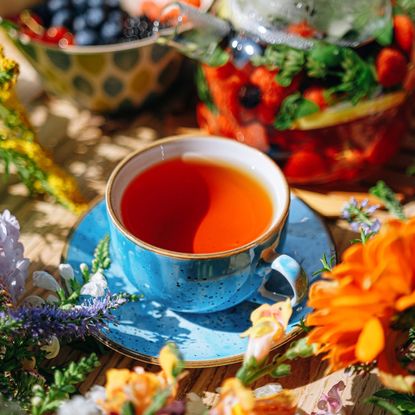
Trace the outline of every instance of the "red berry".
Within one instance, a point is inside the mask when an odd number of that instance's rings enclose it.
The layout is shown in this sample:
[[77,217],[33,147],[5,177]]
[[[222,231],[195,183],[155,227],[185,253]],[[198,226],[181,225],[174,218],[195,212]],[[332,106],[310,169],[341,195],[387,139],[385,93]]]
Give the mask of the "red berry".
[[404,80],[406,76],[408,67],[407,66],[407,62],[403,54],[397,50],[392,48],[383,48],[379,54],[376,61],[376,67],[378,79],[379,83],[385,87],[390,87],[395,86],[401,84]]
[[67,45],[72,45],[74,42],[73,35],[64,27],[52,27],[47,30],[43,40],[46,42],[54,44],[58,44],[62,47],[69,46]]
[[251,83],[259,87],[261,91],[262,102],[268,106],[272,106],[276,112],[278,106],[282,103],[282,102],[286,95],[287,89],[278,84],[275,78],[278,72],[277,70],[271,71],[263,67],[257,67],[252,73],[250,79]]
[[412,21],[408,16],[404,15],[396,15],[394,18],[394,32],[395,40],[400,49],[409,54],[410,54],[412,49],[415,32],[414,25]]
[[301,21],[303,22],[294,23],[290,24],[287,28],[287,32],[306,38],[310,38],[315,36],[317,33],[317,31],[309,25],[306,21]]
[[326,99],[324,95],[324,88],[320,87],[311,87],[307,89],[306,89],[304,93],[304,98],[313,102],[317,105],[319,106],[320,110],[327,108],[328,104],[327,105]]
[[327,165],[327,161],[321,156],[317,153],[312,151],[298,151],[291,156],[287,162],[284,168],[284,172],[288,178],[297,179],[312,179],[320,177],[327,173],[328,170]]

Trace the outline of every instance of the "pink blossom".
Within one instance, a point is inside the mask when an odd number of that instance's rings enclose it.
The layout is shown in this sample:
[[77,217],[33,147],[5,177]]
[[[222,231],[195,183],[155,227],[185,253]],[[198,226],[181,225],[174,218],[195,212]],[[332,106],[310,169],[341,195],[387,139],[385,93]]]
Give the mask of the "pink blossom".
[[317,404],[318,412],[312,412],[311,415],[339,415],[343,414],[343,405],[341,397],[339,393],[345,389],[345,385],[343,381],[341,381],[336,384],[329,390],[327,394],[323,394]]

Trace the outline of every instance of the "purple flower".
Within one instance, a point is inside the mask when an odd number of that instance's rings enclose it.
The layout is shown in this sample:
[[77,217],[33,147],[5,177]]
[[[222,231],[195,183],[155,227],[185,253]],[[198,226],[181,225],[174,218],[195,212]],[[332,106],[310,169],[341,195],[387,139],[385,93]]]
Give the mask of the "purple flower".
[[317,404],[318,412],[312,412],[311,415],[337,415],[342,414],[343,405],[341,397],[339,393],[345,389],[345,385],[343,381],[340,381],[331,388],[327,394],[323,394]]
[[28,272],[28,268],[30,263],[28,259],[23,257],[24,249],[23,245],[19,242],[20,232],[20,227],[16,218],[6,209],[0,216],[0,283],[8,292],[15,303],[23,293]]
[[349,223],[352,230],[356,232],[362,231],[366,235],[371,235],[378,232],[380,230],[381,222],[377,219],[373,219],[372,216],[379,207],[378,205],[369,205],[369,201],[366,199],[359,204],[355,198],[351,198],[349,202],[343,209],[341,216],[344,219]]
[[29,336],[36,340],[42,341],[49,341],[54,335],[60,340],[68,341],[78,338],[84,338],[89,335],[95,334],[105,327],[107,323],[117,321],[111,312],[127,301],[123,297],[106,295],[106,297],[90,299],[77,306],[66,309],[59,308],[53,305],[45,304],[38,307],[32,307],[23,305],[15,309],[11,309],[6,312],[0,313],[0,319],[9,318],[19,323],[18,335],[24,335]]

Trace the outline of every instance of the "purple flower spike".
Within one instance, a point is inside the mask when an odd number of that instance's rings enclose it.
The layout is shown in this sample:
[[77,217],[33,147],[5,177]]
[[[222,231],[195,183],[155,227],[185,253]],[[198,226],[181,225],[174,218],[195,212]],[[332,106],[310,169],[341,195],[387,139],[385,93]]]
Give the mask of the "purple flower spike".
[[320,399],[317,405],[318,411],[316,412],[312,412],[311,415],[338,415],[342,414],[343,405],[341,397],[339,392],[343,391],[345,388],[345,384],[342,380],[336,384],[329,390],[327,394],[323,394]]
[[23,294],[28,272],[28,268],[30,263],[28,259],[23,257],[24,249],[23,245],[19,242],[20,232],[20,227],[16,218],[6,209],[0,216],[0,283],[8,292],[15,303]]
[[351,229],[356,232],[362,231],[366,236],[370,236],[378,232],[381,224],[379,220],[372,217],[374,213],[379,207],[378,205],[369,205],[369,201],[366,199],[359,204],[355,198],[351,198],[351,199],[342,210],[341,217],[347,221],[350,225]]

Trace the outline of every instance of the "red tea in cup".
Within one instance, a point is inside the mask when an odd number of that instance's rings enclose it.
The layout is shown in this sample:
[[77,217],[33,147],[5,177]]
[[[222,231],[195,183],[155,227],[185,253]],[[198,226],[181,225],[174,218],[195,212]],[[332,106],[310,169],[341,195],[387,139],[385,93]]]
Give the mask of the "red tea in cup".
[[197,157],[169,159],[152,166],[135,177],[129,184],[124,192],[121,202],[121,214],[124,225],[131,233],[141,240],[157,247],[172,251],[184,253],[204,254],[227,251],[243,246],[257,239],[270,227],[274,213],[272,200],[263,184],[245,169],[216,160],[207,160]]

